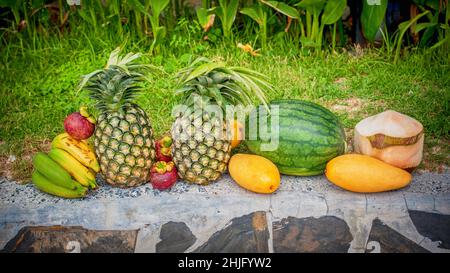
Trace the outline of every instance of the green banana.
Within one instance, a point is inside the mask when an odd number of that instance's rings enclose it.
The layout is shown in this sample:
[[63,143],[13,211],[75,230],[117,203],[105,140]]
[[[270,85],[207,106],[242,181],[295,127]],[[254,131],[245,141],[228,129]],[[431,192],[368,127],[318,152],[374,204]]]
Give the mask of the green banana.
[[61,197],[68,198],[80,198],[85,196],[87,189],[82,189],[80,188],[75,190],[71,190],[60,186],[53,183],[48,180],[44,175],[37,171],[34,171],[32,175],[32,180],[35,186],[40,190],[49,194]]
[[[81,185],[82,184],[76,183],[77,187],[75,190],[76,191],[84,195],[88,192],[88,188]],[[75,180],[74,182],[76,182]]]
[[36,170],[46,177],[48,180],[53,181],[56,185],[72,190],[76,189],[76,185],[73,181],[69,173],[62,167],[57,163],[50,158],[49,156],[42,152],[38,152],[33,159],[33,164]]

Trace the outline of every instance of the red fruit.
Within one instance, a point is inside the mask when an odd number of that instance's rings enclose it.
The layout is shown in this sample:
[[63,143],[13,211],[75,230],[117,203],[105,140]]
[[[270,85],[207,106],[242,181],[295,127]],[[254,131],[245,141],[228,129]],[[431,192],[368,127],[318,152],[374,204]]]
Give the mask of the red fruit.
[[152,166],[150,176],[151,183],[154,189],[163,190],[169,189],[174,185],[177,180],[177,172],[174,166],[173,162],[158,161]]
[[171,148],[172,143],[172,139],[168,136],[166,136],[161,139],[156,141],[156,159],[159,161],[163,161],[167,162],[172,161]]
[[95,125],[89,121],[86,117],[83,117],[79,112],[75,112],[69,115],[68,115],[64,121],[64,127],[66,132],[73,138],[77,140],[82,140],[87,139],[94,133]]

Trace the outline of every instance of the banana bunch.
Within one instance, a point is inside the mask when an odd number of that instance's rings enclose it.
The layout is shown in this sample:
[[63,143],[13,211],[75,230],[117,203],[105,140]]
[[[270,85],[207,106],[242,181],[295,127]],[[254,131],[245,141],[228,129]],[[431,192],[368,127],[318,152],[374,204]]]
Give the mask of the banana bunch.
[[95,175],[100,169],[99,165],[92,148],[86,140],[79,141],[74,139],[67,133],[62,133],[54,138],[52,142],[52,148],[48,154],[38,152],[33,159],[33,163],[35,170],[32,176],[33,182],[38,189],[50,194],[66,198],[80,198],[85,196],[89,188],[94,189],[98,187],[95,179]]

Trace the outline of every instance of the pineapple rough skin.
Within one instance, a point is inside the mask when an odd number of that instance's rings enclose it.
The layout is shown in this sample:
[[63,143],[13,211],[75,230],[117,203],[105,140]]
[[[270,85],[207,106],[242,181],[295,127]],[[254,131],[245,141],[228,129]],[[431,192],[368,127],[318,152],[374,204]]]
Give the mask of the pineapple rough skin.
[[221,136],[226,136],[227,132],[224,122],[218,119],[211,119],[207,113],[199,114],[193,113],[189,115],[180,114],[175,121],[172,127],[172,136],[174,141],[172,149],[173,160],[177,167],[179,176],[187,182],[204,185],[217,180],[226,169],[230,157],[231,149],[231,143],[229,139]]
[[133,187],[147,182],[149,177],[150,169],[155,157],[155,145],[153,139],[153,133],[149,119],[144,111],[138,105],[133,104],[124,108],[124,112],[107,112],[100,115],[95,133],[95,137],[94,144],[96,153],[98,157],[102,173],[109,184],[121,187]]

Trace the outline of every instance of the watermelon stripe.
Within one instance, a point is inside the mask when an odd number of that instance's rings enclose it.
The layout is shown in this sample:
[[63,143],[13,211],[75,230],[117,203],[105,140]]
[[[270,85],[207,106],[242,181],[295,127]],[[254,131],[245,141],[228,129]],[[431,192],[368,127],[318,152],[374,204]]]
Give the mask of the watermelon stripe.
[[[296,100],[280,100],[284,102],[282,103],[277,104],[280,105],[291,107],[301,106],[302,108],[300,109],[306,109],[306,106],[310,106],[308,108],[312,110],[318,110],[327,115],[334,116],[334,115],[331,111],[324,107],[320,105],[316,104],[312,102]],[[276,105],[276,100],[275,103]]]
[[[288,115],[280,115],[279,118],[281,120],[280,124],[280,128],[285,128],[289,130],[289,132],[294,132],[291,130],[298,130],[298,129],[303,131],[307,130],[307,131],[312,133],[315,132],[324,131],[322,127],[321,130],[315,129],[311,129],[311,125],[315,127],[320,128],[319,126],[325,127],[329,131],[322,134],[325,135],[329,135],[334,133],[338,133],[341,134],[341,131],[337,131],[339,130],[335,126],[331,126],[329,120],[321,121],[317,120],[317,119],[313,121],[302,118],[295,117],[295,120],[292,120],[292,122],[285,122],[285,120],[294,118],[292,114]],[[291,123],[297,123],[296,127],[294,128],[290,127],[294,124]],[[254,122],[254,119],[249,119],[250,122]],[[302,123],[299,124],[300,120]],[[333,124],[335,123],[334,121]]]
[[281,111],[286,110],[296,110],[303,111],[307,112],[311,114],[319,115],[330,118],[335,119],[335,117],[333,113],[328,110],[324,109],[326,110],[316,108],[301,106],[303,107],[299,109],[297,105],[279,105]]
[[[314,117],[316,116],[328,119],[330,119],[330,121],[336,121],[336,119],[332,113],[328,111],[322,111],[318,109],[314,109],[309,107],[305,107],[301,105],[297,106],[284,106],[280,105],[280,112],[299,111],[312,116],[310,117]],[[299,110],[299,107],[303,107],[301,108]]]
[[[332,112],[325,108],[314,103],[310,102],[291,100],[278,100],[271,103],[275,105],[279,105],[280,109],[279,123],[280,131],[279,145],[276,151],[260,151],[261,143],[267,143],[259,140],[245,141],[250,151],[265,157],[272,161],[278,166],[281,173],[293,175],[314,175],[322,173],[327,162],[331,159],[343,153],[345,149],[345,133],[339,120]],[[250,119],[250,121],[258,122],[258,120]]]
[[[325,126],[329,129],[335,129],[330,126],[329,127],[330,122],[329,120],[317,118],[315,119],[310,119],[310,120],[303,118],[296,118],[296,122],[294,123],[300,123],[300,122],[312,124],[316,124],[318,123],[321,125]],[[280,115],[279,119],[284,120],[280,118],[288,118],[295,117],[291,114],[289,115]]]
[[[333,124],[337,122],[337,120],[328,116],[317,115],[316,113],[303,110],[290,109],[289,112],[285,113],[280,113],[279,117],[280,116],[286,117],[291,116],[292,118],[293,114],[299,114],[305,116],[313,116],[316,118],[314,119],[309,119],[309,121],[319,121],[321,118],[323,124]],[[299,118],[301,117],[296,117]]]
[[[320,127],[320,124],[312,124],[309,126],[306,124],[299,124],[296,126],[289,124],[280,123],[280,135],[294,135],[303,134],[310,133],[308,134],[314,135],[315,138],[320,137],[327,137],[331,136],[342,135],[341,133],[337,131],[336,132],[334,128],[329,128],[327,127],[328,130],[324,130],[324,126]],[[290,129],[288,131],[288,128],[292,128]]]

